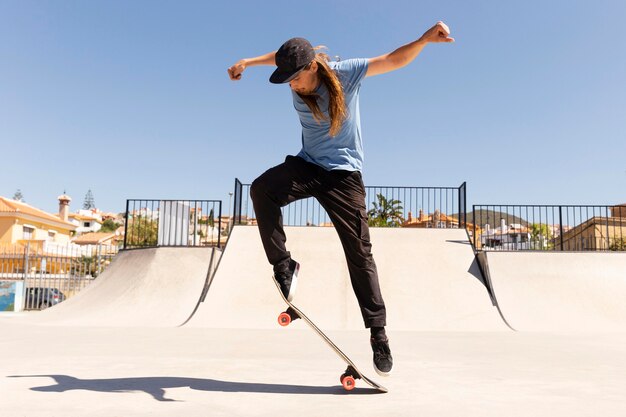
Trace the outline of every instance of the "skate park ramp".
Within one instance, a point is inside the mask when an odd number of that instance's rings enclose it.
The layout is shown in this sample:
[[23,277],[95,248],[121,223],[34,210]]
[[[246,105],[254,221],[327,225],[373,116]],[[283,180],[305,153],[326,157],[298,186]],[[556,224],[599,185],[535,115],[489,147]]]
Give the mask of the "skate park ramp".
[[32,321],[36,324],[119,327],[165,327],[178,326],[190,316],[198,302],[207,280],[213,248],[184,248],[162,247],[163,248],[136,249],[120,252],[96,280],[77,295],[56,306],[32,315],[26,315],[25,320]]
[[[377,264],[382,293],[387,307],[388,328],[394,330],[437,331],[510,331],[493,305],[488,292],[482,281],[466,231],[458,229],[412,229],[372,228],[370,231],[374,257]],[[265,256],[257,226],[236,226],[233,230],[205,300],[187,325],[193,327],[269,329],[277,327],[278,314],[287,309],[272,280],[272,269]],[[301,264],[295,304],[321,328],[327,330],[359,330],[365,327],[351,286],[344,254],[335,230],[331,227],[286,227],[287,245],[293,258]]]
[[590,332],[626,331],[626,253],[612,252],[581,253],[545,252],[486,252],[484,256],[488,265],[489,277],[497,303],[507,321],[514,329],[522,331]]

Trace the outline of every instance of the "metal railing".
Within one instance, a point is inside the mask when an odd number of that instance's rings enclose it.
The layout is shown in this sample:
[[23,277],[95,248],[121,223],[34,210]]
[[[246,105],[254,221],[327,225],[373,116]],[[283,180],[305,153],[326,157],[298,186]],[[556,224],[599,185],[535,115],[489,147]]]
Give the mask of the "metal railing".
[[626,206],[572,205],[473,205],[472,224],[468,227],[475,250],[506,251],[529,250],[552,251],[626,251]]
[[214,246],[221,247],[221,236],[228,222],[222,220],[222,202],[218,200],[143,200],[129,199],[126,204],[124,249],[164,246]]
[[[57,304],[75,295],[88,285],[107,267],[118,252],[118,247],[109,245],[93,245],[89,247],[78,247],[74,245],[62,247],[47,248],[35,241],[22,244],[4,245],[0,247],[0,282],[9,283],[23,282],[25,289],[23,304],[24,309],[31,310],[43,309]],[[16,306],[6,306],[5,309],[12,310]]]
[[[467,221],[466,198],[466,182],[459,187],[405,187],[383,186],[366,186],[366,205],[368,212],[370,226],[377,227],[412,227],[435,228],[464,228]],[[332,226],[331,220],[326,212],[315,198],[312,197],[296,201],[282,208],[284,226]],[[234,194],[234,224],[256,224],[256,218],[250,195],[250,184],[243,184],[236,178]]]

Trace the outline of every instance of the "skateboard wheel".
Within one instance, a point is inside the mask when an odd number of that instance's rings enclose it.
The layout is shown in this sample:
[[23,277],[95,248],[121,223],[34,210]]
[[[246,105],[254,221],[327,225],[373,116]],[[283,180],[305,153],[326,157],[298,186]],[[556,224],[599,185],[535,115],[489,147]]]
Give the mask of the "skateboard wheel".
[[355,388],[355,380],[352,376],[343,374],[340,379],[342,385],[345,390],[350,391]]
[[282,312],[278,317],[278,321],[279,325],[284,326],[282,327],[288,326],[291,322],[291,316],[286,312]]

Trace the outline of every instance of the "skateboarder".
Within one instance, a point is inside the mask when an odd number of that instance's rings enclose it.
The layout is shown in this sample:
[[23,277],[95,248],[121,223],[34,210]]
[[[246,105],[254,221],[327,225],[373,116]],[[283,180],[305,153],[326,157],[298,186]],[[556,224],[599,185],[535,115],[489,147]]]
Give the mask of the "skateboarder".
[[299,265],[286,249],[286,238],[282,223],[281,207],[299,199],[315,197],[325,209],[337,231],[346,256],[351,282],[360,307],[366,328],[370,328],[375,370],[381,375],[388,375],[392,368],[392,357],[385,331],[386,321],[385,305],[380,291],[376,266],[372,255],[365,200],[365,190],[362,179],[363,155],[359,107],[359,95],[361,82],[364,78],[389,72],[405,66],[414,60],[428,43],[453,42],[447,26],[442,22],[438,22],[418,39],[384,55],[367,59],[353,59],[331,62],[326,54],[317,52],[308,41],[302,38],[293,38],[284,43],[278,50],[255,58],[241,59],[227,70],[231,80],[239,80],[247,67],[262,65],[277,66],[269,81],[275,84],[289,83],[292,93],[293,102],[302,126],[302,149],[297,156],[287,156],[285,162],[268,170],[253,182],[250,190],[261,237],[267,257],[274,270],[274,276],[286,298],[291,301],[295,294]]

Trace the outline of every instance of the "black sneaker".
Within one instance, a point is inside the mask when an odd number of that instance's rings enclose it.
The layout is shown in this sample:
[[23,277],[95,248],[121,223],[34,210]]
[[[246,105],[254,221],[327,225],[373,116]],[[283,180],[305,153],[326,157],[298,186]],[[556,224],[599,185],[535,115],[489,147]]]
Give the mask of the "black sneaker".
[[392,356],[390,350],[388,339],[380,341],[373,338],[371,338],[371,344],[373,352],[373,358],[374,368],[377,373],[381,376],[388,376],[391,372],[393,364]]
[[289,265],[289,270],[283,273],[275,273],[274,278],[280,286],[282,292],[285,297],[288,301],[292,301],[295,295],[297,284],[297,276],[299,271],[300,265],[295,260],[290,260]]

